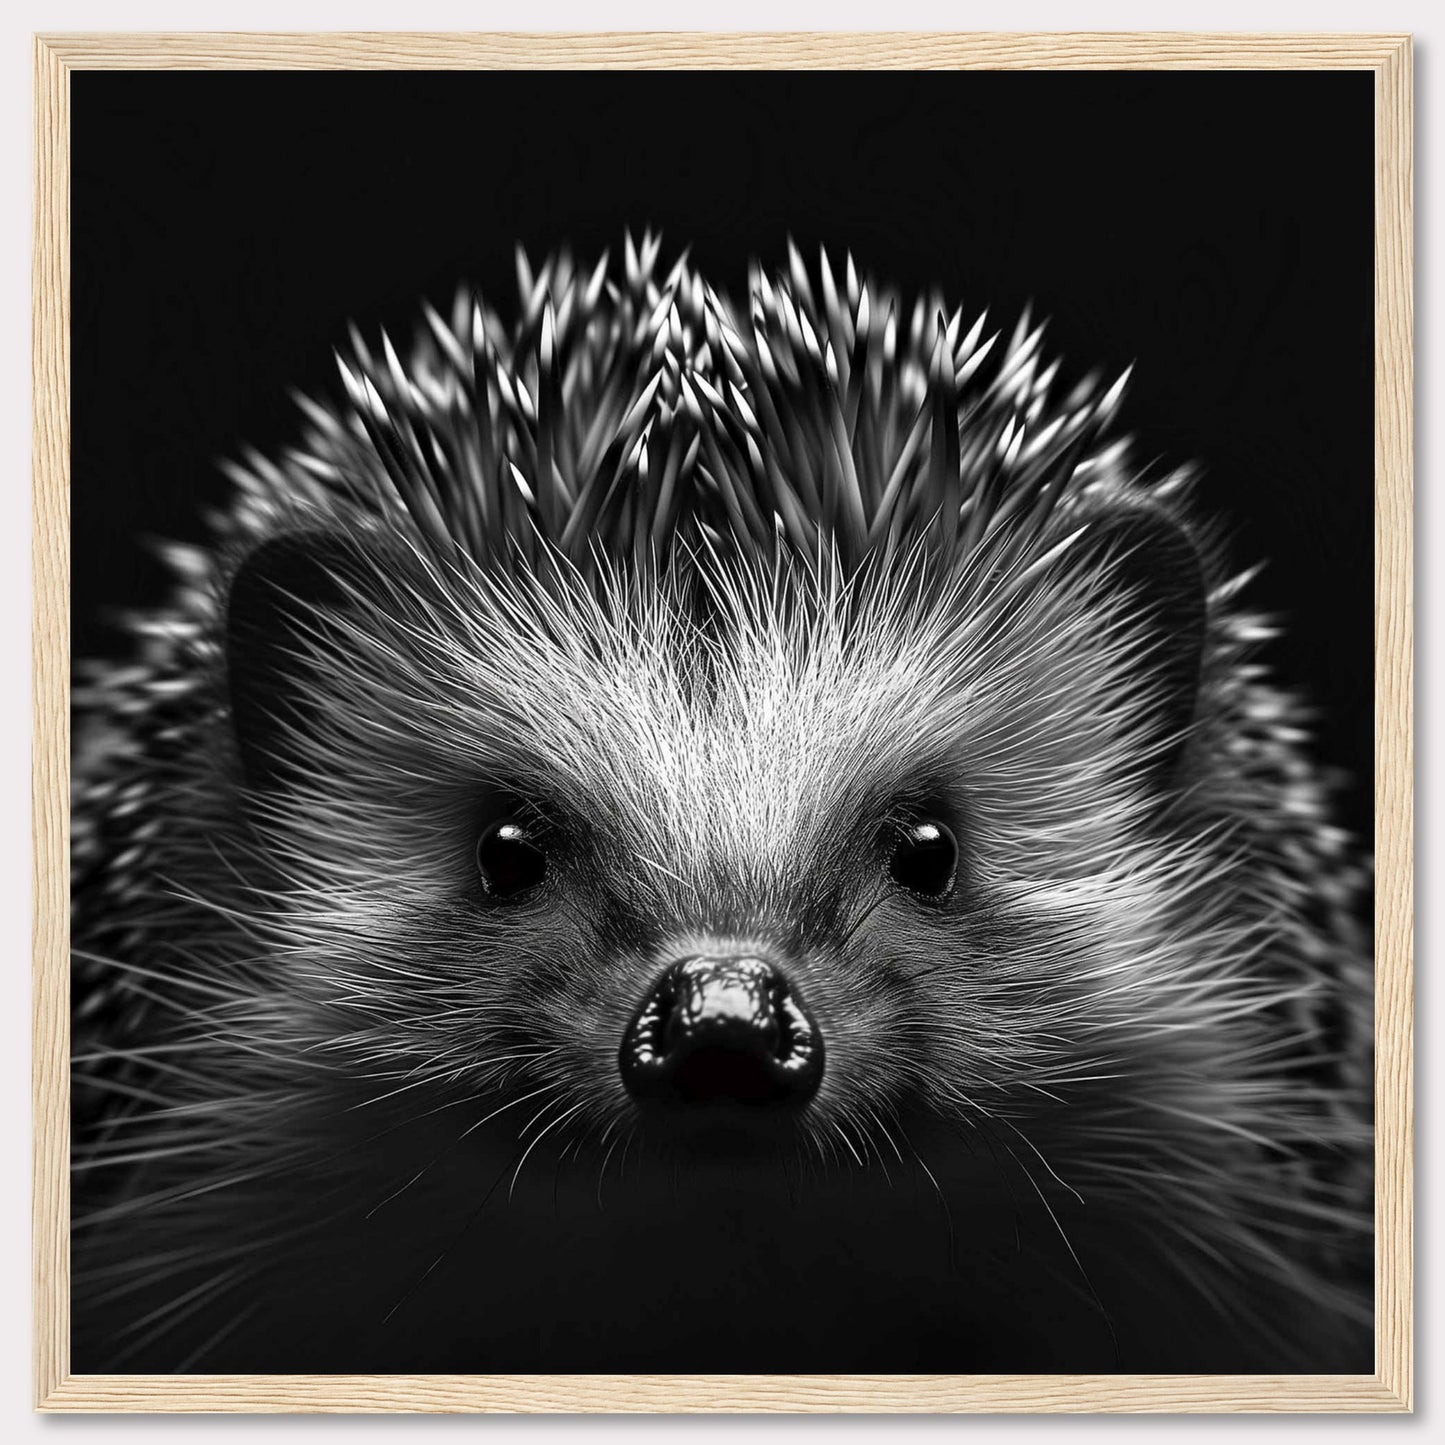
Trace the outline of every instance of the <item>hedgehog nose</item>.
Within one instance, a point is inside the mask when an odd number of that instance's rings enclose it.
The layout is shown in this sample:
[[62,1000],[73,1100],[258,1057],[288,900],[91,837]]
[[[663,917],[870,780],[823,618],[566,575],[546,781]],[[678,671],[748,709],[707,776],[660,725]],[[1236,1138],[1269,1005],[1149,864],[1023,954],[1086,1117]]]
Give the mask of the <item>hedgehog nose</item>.
[[671,966],[657,979],[624,1035],[619,1061],[623,1081],[634,1098],[681,1104],[799,1105],[816,1091],[823,1069],[823,1039],[796,992],[773,963],[751,955],[689,958]]

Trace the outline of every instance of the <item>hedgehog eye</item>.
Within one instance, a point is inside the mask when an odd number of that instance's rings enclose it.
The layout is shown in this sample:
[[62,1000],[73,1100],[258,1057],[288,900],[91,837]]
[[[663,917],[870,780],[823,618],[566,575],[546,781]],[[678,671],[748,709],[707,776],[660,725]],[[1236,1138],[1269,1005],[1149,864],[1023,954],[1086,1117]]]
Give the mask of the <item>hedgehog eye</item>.
[[954,835],[947,826],[935,820],[923,820],[907,824],[897,836],[888,864],[890,875],[901,886],[922,897],[938,900],[946,898],[953,890],[957,875],[958,847]]
[[525,824],[514,819],[507,819],[492,825],[483,832],[476,846],[476,863],[483,885],[490,896],[501,899],[513,898],[539,885],[547,873],[547,856],[536,833]]

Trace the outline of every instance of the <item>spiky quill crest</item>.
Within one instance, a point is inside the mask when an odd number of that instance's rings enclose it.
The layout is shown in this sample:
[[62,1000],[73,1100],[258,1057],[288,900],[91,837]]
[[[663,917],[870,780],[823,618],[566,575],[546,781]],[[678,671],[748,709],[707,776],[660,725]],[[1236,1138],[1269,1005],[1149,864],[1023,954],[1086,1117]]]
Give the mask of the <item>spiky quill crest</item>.
[[[308,426],[296,449],[229,468],[237,492],[210,549],[170,549],[182,582],[167,609],[138,623],[142,657],[99,673],[79,701],[95,721],[78,754],[75,829],[81,1165],[102,1177],[139,1161],[144,1168],[85,1223],[98,1231],[144,1213],[148,1239],[233,1218],[257,1171],[315,1167],[308,1097],[337,1061],[372,1090],[511,1088],[545,1103],[521,1137],[614,1146],[623,1132],[593,1059],[510,1037],[512,998],[478,989],[473,958],[448,943],[404,985],[379,975],[375,956],[427,930],[439,883],[457,887],[470,784],[576,794],[592,822],[651,862],[627,882],[634,914],[697,921],[696,876],[715,879],[714,910],[750,922],[747,899],[788,895],[770,839],[819,864],[791,907],[807,917],[849,912],[820,820],[859,817],[966,754],[987,915],[991,976],[971,957],[940,966],[917,938],[898,943],[890,966],[934,975],[961,1013],[888,1018],[876,980],[834,982],[836,1012],[930,1034],[930,1047],[885,1088],[866,1047],[842,1056],[812,1147],[861,1161],[891,1145],[888,1087],[932,1094],[934,1109],[1017,1135],[1009,1152],[1050,1212],[1073,1190],[1138,1209],[1200,1262],[1222,1250],[1313,1302],[1349,1313],[1358,1295],[1332,1277],[1368,1223],[1368,963],[1349,917],[1362,879],[1302,753],[1298,712],[1249,657],[1268,629],[1236,604],[1246,577],[1227,578],[1187,505],[1187,474],[1143,475],[1113,428],[1125,381],[1085,380],[1057,399],[1058,368],[1027,318],[1005,337],[930,298],[909,309],[847,268],[752,273],[745,316],[680,260],[664,278],[652,236],[627,244],[622,275],[517,258],[522,316],[512,329],[466,291],[446,318],[431,310],[409,355],[353,334],[338,405],[301,399]],[[304,661],[305,727],[277,719],[266,700],[251,720],[267,758],[293,765],[280,788],[256,786],[235,746],[238,596],[256,559],[282,549],[276,586],[310,608],[318,581],[295,541],[325,564],[324,628],[304,619],[285,638],[288,659]],[[1129,565],[1140,539],[1198,576],[1199,614],[1163,603],[1170,632],[1197,628],[1198,705],[1180,727],[1151,669],[1163,642],[1133,614],[1154,583]],[[1183,751],[1183,785],[1163,821],[1146,780],[1155,759]],[[490,1055],[473,1056],[447,1022],[461,1011],[497,1025]],[[558,1007],[557,1040],[598,1025],[572,1000]],[[1030,1111],[1061,1092],[1071,1105],[1063,1132]],[[674,879],[660,862],[685,838],[690,866]],[[1145,737],[1128,720],[1152,709],[1164,722]]]

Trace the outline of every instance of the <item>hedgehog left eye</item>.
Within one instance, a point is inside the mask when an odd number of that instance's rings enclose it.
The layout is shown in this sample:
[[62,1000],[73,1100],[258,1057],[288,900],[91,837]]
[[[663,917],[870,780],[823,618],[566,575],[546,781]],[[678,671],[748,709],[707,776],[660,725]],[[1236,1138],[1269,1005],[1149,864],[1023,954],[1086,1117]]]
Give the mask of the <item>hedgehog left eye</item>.
[[482,833],[476,848],[476,863],[483,885],[489,895],[501,899],[513,898],[534,888],[544,880],[547,869],[547,855],[538,836],[522,822],[510,818],[493,825]]
[[921,820],[909,824],[898,834],[888,865],[890,874],[896,883],[919,896],[933,900],[945,900],[952,892],[956,881],[958,861],[958,846],[952,831],[944,824],[935,820]]

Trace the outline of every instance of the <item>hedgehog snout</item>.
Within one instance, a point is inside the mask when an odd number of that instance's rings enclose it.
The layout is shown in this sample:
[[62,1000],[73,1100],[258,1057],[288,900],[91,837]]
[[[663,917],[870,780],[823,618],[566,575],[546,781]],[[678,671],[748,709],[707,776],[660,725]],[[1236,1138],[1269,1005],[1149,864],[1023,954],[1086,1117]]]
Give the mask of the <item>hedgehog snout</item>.
[[742,954],[692,957],[674,963],[655,979],[625,1032],[618,1062],[624,1085],[636,1100],[692,1108],[705,1105],[801,1106],[815,1093],[823,1073],[824,1039],[797,990],[777,964],[764,957]]

